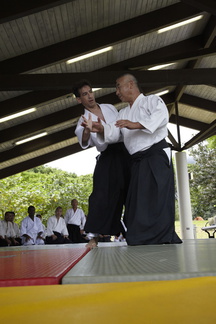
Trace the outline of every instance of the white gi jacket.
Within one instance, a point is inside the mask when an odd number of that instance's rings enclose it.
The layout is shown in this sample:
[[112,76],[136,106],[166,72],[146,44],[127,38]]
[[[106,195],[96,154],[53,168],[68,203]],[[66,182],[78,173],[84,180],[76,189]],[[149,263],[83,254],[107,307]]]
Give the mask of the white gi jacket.
[[[86,146],[83,146],[82,141],[82,137],[84,128],[81,124],[83,120],[81,116],[78,122],[75,132],[75,133],[78,138],[80,146],[84,149],[88,148],[90,146],[95,146],[99,152],[103,151],[107,148],[108,144],[103,142],[103,143],[98,142],[97,134],[95,133],[90,133],[90,137]],[[106,123],[110,123],[115,122],[118,116],[118,112],[116,108],[112,105],[108,104],[98,104],[98,106],[100,106],[102,112]],[[90,113],[93,121],[97,121],[99,117],[95,115],[86,109],[85,109],[83,114],[86,118],[87,120],[89,117]],[[102,124],[105,125],[104,121],[102,121]],[[118,139],[115,141],[117,142],[120,140]]]
[[[43,228],[41,220],[38,217],[34,216],[34,221],[28,216],[22,220],[20,230],[22,238],[22,244],[25,245],[34,245],[32,244],[39,245],[44,244],[44,242],[42,239],[38,239],[37,237],[38,233],[43,232]],[[30,236],[31,238],[30,240],[26,242],[26,238],[22,236],[25,234],[26,234]]]
[[81,230],[83,230],[85,225],[86,219],[85,215],[82,209],[78,208],[77,208],[75,212],[74,212],[73,208],[71,208],[67,210],[64,218],[66,224],[71,224],[79,226]]
[[4,220],[3,220],[1,221],[0,222],[0,235],[3,236],[4,239],[6,235],[7,238],[13,237],[11,238],[15,238],[16,235],[11,222],[8,222]]
[[65,236],[69,236],[65,221],[61,216],[58,220],[56,216],[52,216],[48,218],[47,225],[47,236],[51,236],[54,235],[53,231],[55,231]]
[[19,227],[17,223],[12,223],[13,229],[15,233],[15,237],[18,238],[20,237],[20,231]]
[[167,125],[169,120],[169,116],[167,108],[165,104],[161,98],[155,95],[144,96],[143,94],[140,94],[135,101],[131,107],[129,105],[119,111],[118,120],[125,119],[129,120],[133,122],[138,122],[143,125],[146,129],[140,129],[130,130],[126,128],[121,129],[115,126],[115,122],[108,124],[103,125],[104,127],[104,140],[99,134],[97,135],[99,143],[112,143],[116,141],[120,137],[120,133],[124,134],[123,135],[123,140],[125,145],[127,149],[131,155],[139,151],[145,150],[149,148],[154,144],[159,142],[163,139],[168,136]]

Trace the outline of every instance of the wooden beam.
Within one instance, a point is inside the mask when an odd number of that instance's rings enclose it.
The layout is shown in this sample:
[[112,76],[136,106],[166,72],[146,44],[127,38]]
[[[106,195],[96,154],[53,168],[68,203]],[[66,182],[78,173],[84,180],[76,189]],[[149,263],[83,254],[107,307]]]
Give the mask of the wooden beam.
[[44,10],[70,2],[75,0],[60,0],[56,1],[50,0],[40,0],[34,1],[24,0],[20,1],[14,0],[7,0],[1,2],[0,21],[1,24],[16,19],[18,19],[31,14],[34,14],[43,10]]
[[[83,114],[84,109],[82,105],[75,105],[51,114],[23,123],[4,130],[0,131],[0,143],[13,140],[17,138],[29,136],[29,134],[33,134],[39,131],[56,125],[62,123],[69,121],[72,119],[79,117]],[[120,101],[114,93],[113,94],[104,96],[98,98],[98,102],[110,102],[110,98],[117,103]]]
[[213,101],[190,95],[186,94],[183,94],[180,100],[180,103],[190,106],[202,109],[202,110],[211,112],[216,113],[216,105],[215,101]]
[[215,0],[181,0],[182,2],[204,11],[208,12],[214,15],[216,15],[216,5]]
[[0,157],[0,163],[10,160],[14,158],[17,158],[23,155],[25,155],[44,148],[64,141],[70,139],[75,136],[74,133],[76,127],[74,126],[55,133],[53,133],[42,138],[37,139],[17,146],[14,146],[10,149],[6,151],[1,152]]
[[216,119],[215,121],[208,125],[201,131],[189,141],[186,143],[182,149],[183,150],[187,149],[214,135],[216,135]]
[[40,107],[41,105],[50,103],[59,99],[62,97],[66,97],[70,95],[70,91],[68,90],[50,90],[45,91],[41,90],[39,91],[29,92],[25,94],[18,96],[12,98],[1,102],[0,105],[0,118],[13,114],[17,112],[22,111],[31,107]]
[[[0,91],[27,90],[69,90],[71,89],[71,85],[77,82],[77,80],[84,79],[91,79],[92,87],[111,88],[115,87],[115,80],[122,75],[128,73],[128,71],[94,71],[89,73],[70,73],[38,74],[5,75],[0,75]],[[142,71],[133,71],[133,74],[137,79],[142,87],[155,86],[164,87],[174,85],[187,85],[208,84],[206,85],[216,84],[216,68],[204,68],[200,69],[180,69],[176,70]]]
[[106,66],[97,71],[106,71],[127,70],[131,70],[136,68],[140,66],[145,66],[147,61],[147,67],[149,64],[154,65],[158,64],[158,59],[160,63],[164,63],[170,62],[172,54],[172,59],[178,57],[187,51],[194,51],[198,50],[202,48],[202,37],[199,35],[186,40],[181,41],[149,52],[127,59],[117,63]]
[[[181,126],[197,130],[201,130],[205,129],[208,125],[209,124],[198,121],[183,117],[180,117],[179,115],[179,126]],[[170,117],[169,122],[173,124],[176,124],[176,116],[172,114]]]
[[[6,168],[0,170],[0,179],[5,178],[7,177],[15,174],[44,164],[61,158],[78,152],[82,150],[79,144],[80,143],[77,143],[73,145],[70,145],[61,149],[42,155],[32,159],[26,160],[28,161],[21,162]],[[71,171],[73,174],[73,167],[71,164]]]
[[[69,97],[73,94],[71,94],[71,89],[70,92],[66,89],[67,90],[56,90],[36,91],[32,91],[22,95],[3,101],[1,101],[0,106],[0,118],[19,112],[31,107],[41,106],[61,99],[61,97]],[[144,94],[149,94],[158,91],[158,87],[143,87],[142,89]],[[110,96],[106,97],[108,101],[106,101],[113,104],[115,101],[115,99],[113,103],[113,94],[110,94]],[[170,103],[170,99],[169,98],[168,103],[169,104]],[[97,96],[97,92],[96,95],[96,99],[98,100]]]
[[212,48],[201,49],[190,51],[186,50],[188,49],[183,48],[182,52],[177,52],[179,53],[173,54],[172,52],[166,53],[168,54],[164,57],[165,56],[160,57],[160,50],[158,50],[158,54],[157,57],[152,57],[149,54],[149,60],[143,59],[143,65],[139,66],[137,61],[136,66],[130,67],[131,70],[146,69],[154,66],[157,65],[165,64],[182,62],[187,61],[198,59],[215,55],[216,51],[216,47],[210,47]]
[[195,16],[199,14],[200,10],[181,3],[176,3],[176,4],[145,14],[99,30],[68,40],[28,53],[5,60],[0,62],[0,71],[5,74],[10,73],[21,73],[34,70],[44,66],[51,65],[57,62],[66,61],[67,59],[76,57],[86,53],[125,41],[157,30],[161,28],[184,20]]

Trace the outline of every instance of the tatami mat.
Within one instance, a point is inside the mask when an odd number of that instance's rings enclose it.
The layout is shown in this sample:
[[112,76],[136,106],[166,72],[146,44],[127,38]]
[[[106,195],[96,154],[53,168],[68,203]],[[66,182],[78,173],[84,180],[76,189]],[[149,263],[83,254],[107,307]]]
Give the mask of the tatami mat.
[[185,240],[183,244],[173,245],[156,245],[134,246],[128,246],[124,243],[109,243],[99,244],[99,247],[94,249],[89,253],[63,277],[62,284],[89,283],[131,282],[140,281],[169,280],[207,276],[216,276],[216,239],[204,239],[202,240]]
[[76,246],[72,245],[44,246],[38,246],[6,248],[0,249],[0,287],[36,285],[44,285],[57,284],[61,283],[61,280],[65,273],[71,269],[89,250],[83,244],[82,246],[76,245]]

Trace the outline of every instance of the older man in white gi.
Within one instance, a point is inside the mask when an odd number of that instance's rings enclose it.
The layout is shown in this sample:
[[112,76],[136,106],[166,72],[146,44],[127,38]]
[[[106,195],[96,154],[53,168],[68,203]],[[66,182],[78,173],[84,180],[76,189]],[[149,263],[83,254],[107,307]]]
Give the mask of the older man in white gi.
[[70,240],[74,243],[81,243],[85,242],[85,239],[81,237],[83,233],[86,220],[85,214],[81,208],[78,208],[78,202],[76,199],[72,199],[74,200],[71,200],[71,206],[73,207],[67,210],[64,218],[66,223],[69,234],[69,236]]
[[21,225],[20,231],[22,238],[22,244],[25,245],[42,245],[44,244],[44,240],[42,236],[43,232],[43,228],[41,220],[35,215],[35,207],[33,206],[29,206],[28,211],[29,216],[28,216],[22,220]]
[[104,125],[103,126],[99,118],[97,122],[92,122],[90,118],[88,120],[84,118],[83,125],[93,131],[98,132],[99,141],[109,143],[117,140],[122,133],[125,145],[131,156],[132,160],[131,180],[126,202],[125,215],[125,219],[127,228],[126,241],[130,245],[180,243],[182,242],[175,232],[174,224],[175,218],[174,183],[174,177],[171,156],[171,149],[164,139],[167,135],[167,124],[169,120],[168,110],[162,99],[155,95],[144,96],[140,91],[137,81],[133,75],[129,74],[125,74],[116,80],[116,93],[122,102],[128,102],[128,106],[120,111],[117,122]]
[[68,232],[65,221],[62,216],[62,209],[60,206],[56,208],[55,215],[48,218],[47,225],[47,231],[46,244],[65,244],[72,243],[69,238],[68,235],[69,235]]

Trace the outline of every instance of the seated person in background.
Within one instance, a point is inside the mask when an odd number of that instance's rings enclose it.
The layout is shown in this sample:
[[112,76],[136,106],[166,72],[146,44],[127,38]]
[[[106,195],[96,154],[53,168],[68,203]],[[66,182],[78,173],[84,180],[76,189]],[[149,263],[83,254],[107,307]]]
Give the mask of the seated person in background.
[[0,247],[3,247],[8,246],[8,243],[6,239],[5,238],[5,230],[3,224],[3,220],[0,220]]
[[[43,231],[43,234],[41,236],[45,241],[47,234],[47,230],[44,224],[42,223]],[[36,218],[37,216],[41,221],[42,222],[42,217],[41,214],[36,214]]]
[[57,207],[55,212],[55,216],[52,216],[48,218],[47,225],[47,229],[46,244],[63,244],[72,243],[70,239],[68,237],[68,231],[66,225],[66,224],[62,216],[62,209],[61,207]]
[[71,200],[71,204],[72,208],[71,208],[66,211],[65,218],[65,222],[67,226],[68,231],[70,240],[74,243],[82,243],[87,241],[81,236],[84,232],[84,228],[86,220],[85,214],[81,208],[78,208],[78,202],[76,199],[72,199],[74,200]]
[[35,216],[35,207],[33,206],[29,206],[28,208],[28,212],[29,216],[25,217],[22,221],[20,230],[22,238],[22,244],[25,245],[43,245],[44,241],[42,237],[43,232],[43,228],[42,223],[39,218]]
[[14,232],[15,232],[15,240],[20,244],[15,244],[17,245],[21,245],[22,241],[20,233],[20,230],[18,224],[14,222],[15,217],[15,213],[13,212],[9,212],[10,214],[10,220],[12,224]]
[[1,236],[3,240],[0,242],[1,246],[12,246],[19,245],[19,242],[15,240],[15,236],[16,236],[14,231],[13,226],[11,222],[12,218],[11,212],[6,212],[5,215],[4,220],[1,221]]

